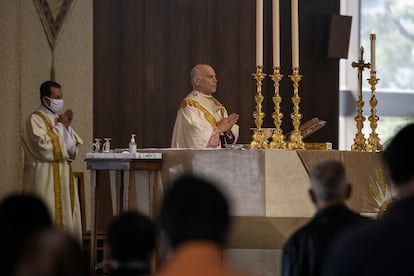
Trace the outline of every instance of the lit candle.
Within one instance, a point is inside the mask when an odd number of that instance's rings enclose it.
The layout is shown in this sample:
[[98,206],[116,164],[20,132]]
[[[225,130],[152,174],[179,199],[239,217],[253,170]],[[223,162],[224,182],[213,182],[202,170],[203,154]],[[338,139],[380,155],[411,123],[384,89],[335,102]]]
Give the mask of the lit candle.
[[373,30],[371,34],[370,33],[371,49],[371,71],[376,71],[375,64],[375,45],[376,35]]
[[279,8],[279,0],[273,0],[272,5],[272,13],[273,41],[273,66],[276,67],[280,67],[280,29]]
[[259,66],[263,66],[263,0],[256,0],[256,65]]
[[292,30],[292,67],[295,68],[299,68],[299,36],[298,15],[298,0],[292,0],[291,3],[291,10]]

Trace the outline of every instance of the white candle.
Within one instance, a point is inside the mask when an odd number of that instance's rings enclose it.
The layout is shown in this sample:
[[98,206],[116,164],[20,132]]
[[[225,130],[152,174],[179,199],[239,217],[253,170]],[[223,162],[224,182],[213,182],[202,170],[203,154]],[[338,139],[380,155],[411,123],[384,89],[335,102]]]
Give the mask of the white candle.
[[263,0],[256,0],[256,65],[259,66],[263,66]]
[[371,71],[376,71],[375,64],[375,45],[376,35],[372,30],[371,36],[370,34],[371,46]]
[[279,4],[279,0],[273,0],[272,5],[272,14],[273,42],[273,66],[276,67],[280,67],[280,19]]
[[291,9],[292,29],[292,67],[294,68],[298,68],[299,66],[299,36],[298,15],[298,0],[292,0],[291,3]]

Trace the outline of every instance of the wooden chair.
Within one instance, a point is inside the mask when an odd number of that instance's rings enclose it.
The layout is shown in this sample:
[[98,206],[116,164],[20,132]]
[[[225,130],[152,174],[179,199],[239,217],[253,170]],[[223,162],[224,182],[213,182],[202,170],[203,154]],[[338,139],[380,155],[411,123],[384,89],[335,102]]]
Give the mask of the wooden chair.
[[[89,256],[90,248],[89,250],[90,245],[90,241],[91,235],[90,230],[87,230],[86,223],[85,187],[84,172],[74,172],[75,182],[77,186],[78,193],[80,204],[81,217],[82,229],[82,246],[85,256]],[[96,237],[96,257],[97,263],[101,262],[107,257],[107,253],[105,249],[105,244],[107,237],[107,232],[98,231]],[[102,271],[97,271],[96,274],[98,275],[109,274],[105,269]]]

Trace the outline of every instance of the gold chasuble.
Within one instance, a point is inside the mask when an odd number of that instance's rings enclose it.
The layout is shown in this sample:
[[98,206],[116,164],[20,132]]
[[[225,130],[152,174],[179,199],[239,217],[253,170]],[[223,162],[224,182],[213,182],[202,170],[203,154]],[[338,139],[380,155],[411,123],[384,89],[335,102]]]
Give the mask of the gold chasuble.
[[[55,127],[57,116],[44,108],[32,113],[29,119],[26,123],[22,137],[25,151],[24,178],[23,187],[26,192],[31,192],[41,197],[48,207],[56,226],[72,233],[78,238],[81,238],[81,226],[80,209],[77,188],[74,184],[74,178],[71,163],[76,154],[69,153],[66,146],[64,138]],[[68,134],[77,144],[81,144],[83,140],[69,127]]]
[[[182,101],[178,111],[174,127],[171,145],[172,148],[207,148],[217,122],[224,118],[228,117],[228,113],[224,106],[216,99],[210,95],[206,95],[197,91],[193,91]],[[234,125],[231,130],[231,131],[235,137],[236,142],[239,134],[239,125]]]

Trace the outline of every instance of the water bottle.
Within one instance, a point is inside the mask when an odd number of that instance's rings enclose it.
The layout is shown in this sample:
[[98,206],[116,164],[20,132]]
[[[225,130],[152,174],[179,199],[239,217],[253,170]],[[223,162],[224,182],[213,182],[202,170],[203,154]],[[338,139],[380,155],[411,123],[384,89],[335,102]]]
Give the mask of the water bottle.
[[129,145],[129,151],[130,153],[134,153],[135,154],[137,149],[137,145],[135,141],[135,138],[136,134],[131,134],[131,139]]

